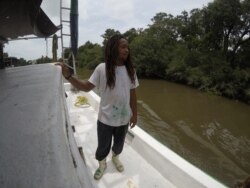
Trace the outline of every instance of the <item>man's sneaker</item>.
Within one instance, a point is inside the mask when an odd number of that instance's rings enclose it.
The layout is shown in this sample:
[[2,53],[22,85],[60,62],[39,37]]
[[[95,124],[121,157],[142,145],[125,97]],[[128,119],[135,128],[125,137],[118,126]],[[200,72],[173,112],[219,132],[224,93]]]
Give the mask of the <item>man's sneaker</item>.
[[112,156],[112,161],[114,164],[117,170],[120,172],[124,171],[124,167],[120,160],[119,159],[119,155],[116,155],[114,152]]
[[99,161],[99,166],[97,170],[96,170],[94,175],[94,179],[97,180],[101,179],[101,177],[102,177],[107,166],[106,162],[106,158],[101,161]]

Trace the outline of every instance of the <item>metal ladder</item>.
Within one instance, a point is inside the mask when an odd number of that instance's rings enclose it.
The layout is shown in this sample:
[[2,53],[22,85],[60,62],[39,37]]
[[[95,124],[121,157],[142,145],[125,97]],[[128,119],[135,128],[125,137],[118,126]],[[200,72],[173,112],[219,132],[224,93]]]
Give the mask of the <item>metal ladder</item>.
[[[70,26],[71,22],[70,18],[71,14],[71,7],[66,7],[63,4],[64,1],[69,1],[70,3],[70,5],[68,6],[72,6],[71,1],[73,0],[60,0],[60,15],[61,33],[61,38],[62,56],[63,62],[71,68],[72,71],[73,72],[71,73],[76,75],[76,65],[75,58],[71,50],[71,36]],[[69,57],[66,58],[65,55],[65,51],[67,48],[70,49],[70,52]],[[69,42],[68,41],[68,45],[65,45],[65,38],[67,38]],[[63,16],[66,12],[67,16],[68,14],[67,19],[64,19]],[[65,32],[65,27],[67,27],[68,25],[69,31],[67,32]],[[70,61],[73,64],[69,65]]]
[[69,15],[70,15],[70,7],[64,7],[63,5],[63,1],[65,0],[60,0],[60,16],[61,32],[61,44],[62,54],[62,58],[64,63],[67,63],[68,59],[65,58],[65,49],[70,48],[69,44],[67,47],[65,44],[65,38],[67,38],[69,42],[70,40],[71,35],[70,32],[65,32],[65,27],[69,27],[70,23],[70,16],[68,16],[68,20],[67,20],[63,18],[63,14],[65,13]]

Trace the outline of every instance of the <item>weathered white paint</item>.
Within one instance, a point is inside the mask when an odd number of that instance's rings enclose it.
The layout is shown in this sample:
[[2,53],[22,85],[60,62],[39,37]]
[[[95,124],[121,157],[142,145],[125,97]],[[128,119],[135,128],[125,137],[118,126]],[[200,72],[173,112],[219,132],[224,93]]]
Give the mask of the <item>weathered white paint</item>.
[[[84,165],[80,157],[74,137],[70,130],[68,131],[66,126],[67,118],[67,108],[65,104],[64,87],[62,81],[61,70],[56,66],[49,64],[44,64],[40,65],[34,65],[0,70],[0,130],[0,188],[10,188],[14,187],[23,188],[60,188],[64,187],[71,188],[91,188],[92,186],[87,175],[86,165]],[[72,162],[75,161],[76,166]]]

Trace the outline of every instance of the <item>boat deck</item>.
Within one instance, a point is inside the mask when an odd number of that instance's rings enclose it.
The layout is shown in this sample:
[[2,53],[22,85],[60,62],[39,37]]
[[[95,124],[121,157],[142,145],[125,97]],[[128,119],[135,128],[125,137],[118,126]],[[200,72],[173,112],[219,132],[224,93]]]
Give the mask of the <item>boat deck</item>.
[[[95,158],[95,152],[97,145],[96,124],[100,98],[92,91],[88,93],[82,92],[72,92],[70,83],[62,84],[61,68],[50,64],[41,64],[1,70],[0,71],[0,78],[2,81],[0,86],[2,93],[0,97],[0,125],[1,129],[0,146],[1,150],[0,165],[0,187],[17,187],[21,188],[32,187],[42,188],[47,187],[60,188],[62,187],[81,188],[150,188],[154,187],[167,188],[177,187],[182,188],[227,188],[225,186],[182,158],[171,150],[156,140],[151,136],[137,126],[132,129],[129,129],[121,159],[125,166],[125,171],[121,173],[117,172],[110,160],[111,156],[108,157],[108,167],[102,179],[98,181],[94,180],[93,175],[98,166],[98,163]],[[77,96],[86,96],[91,106],[84,106],[78,107],[74,106]],[[78,148],[81,148],[84,154],[81,156]],[[65,90],[68,96],[65,101]]]
[[165,178],[138,153],[134,148],[130,147],[130,145],[132,142],[132,138],[128,134],[123,151],[120,158],[123,163],[125,168],[124,172],[121,173],[117,171],[112,163],[111,158],[111,152],[107,158],[107,168],[101,180],[94,180],[93,175],[98,166],[98,162],[95,158],[95,153],[97,146],[97,127],[96,123],[97,119],[97,112],[95,108],[91,106],[76,107],[74,104],[78,95],[82,96],[83,92],[78,93],[74,93],[67,91],[68,96],[67,98],[67,102],[69,109],[69,114],[71,126],[74,126],[75,132],[74,134],[78,147],[82,147],[86,164],[88,168],[89,174],[92,178],[91,180],[94,187],[103,188],[140,188],[138,187],[149,188],[155,187],[162,188],[171,188],[175,187],[172,183]]

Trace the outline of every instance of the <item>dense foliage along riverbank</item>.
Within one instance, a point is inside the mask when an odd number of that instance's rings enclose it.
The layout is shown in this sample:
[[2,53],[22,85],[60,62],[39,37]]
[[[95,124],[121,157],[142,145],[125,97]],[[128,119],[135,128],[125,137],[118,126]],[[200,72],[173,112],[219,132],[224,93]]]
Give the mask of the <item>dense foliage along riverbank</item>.
[[[129,40],[132,55],[137,71],[139,77],[150,78],[159,78],[181,83],[194,87],[200,90],[250,103],[250,19],[249,15],[250,7],[250,1],[244,0],[216,0],[201,9],[194,9],[189,12],[183,11],[181,15],[174,16],[166,13],[159,13],[154,16],[151,23],[147,28],[131,29],[123,33]],[[119,32],[108,28],[103,36],[103,45],[95,44],[88,42],[79,47],[79,52],[77,58],[79,68],[87,66],[92,69],[103,60],[103,48],[108,37]]]

